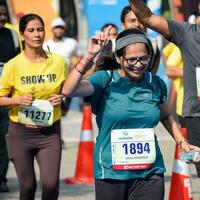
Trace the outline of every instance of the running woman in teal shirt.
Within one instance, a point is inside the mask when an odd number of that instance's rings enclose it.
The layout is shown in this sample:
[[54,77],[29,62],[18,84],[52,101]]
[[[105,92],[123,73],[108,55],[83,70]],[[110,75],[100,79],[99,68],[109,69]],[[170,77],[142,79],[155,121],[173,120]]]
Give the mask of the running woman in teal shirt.
[[144,200],[164,200],[164,175],[165,169],[163,159],[154,130],[160,120],[173,137],[178,144],[182,143],[181,147],[188,152],[192,148],[199,148],[182,141],[185,141],[177,124],[169,112],[165,105],[167,94],[166,84],[157,76],[152,74],[147,70],[151,63],[152,59],[152,47],[145,35],[141,31],[134,29],[129,29],[120,33],[117,38],[115,51],[117,63],[121,66],[118,70],[98,71],[93,74],[85,80],[81,79],[93,59],[105,46],[108,42],[107,37],[109,31],[109,27],[104,33],[100,33],[92,37],[86,53],[76,66],[65,83],[62,92],[68,96],[91,96],[89,97],[93,112],[96,116],[96,121],[99,129],[94,156],[95,170],[94,174],[95,178],[95,194],[97,200],[127,200],[131,199]]

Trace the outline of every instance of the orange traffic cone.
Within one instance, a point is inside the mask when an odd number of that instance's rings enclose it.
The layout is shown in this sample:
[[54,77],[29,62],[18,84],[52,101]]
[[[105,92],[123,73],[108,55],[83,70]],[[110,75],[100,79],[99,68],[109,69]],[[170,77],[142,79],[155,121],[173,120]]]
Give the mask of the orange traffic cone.
[[91,106],[87,104],[86,103],[83,107],[83,118],[81,132],[79,147],[77,160],[76,167],[75,175],[74,177],[66,178],[65,181],[66,184],[92,184],[94,183],[93,172],[93,155],[94,147],[92,121],[92,115]]
[[[171,181],[169,197],[169,200],[191,200],[193,199],[192,194],[191,177],[190,172],[190,164],[188,164],[182,161],[178,160],[179,155],[181,151],[181,150],[177,144],[176,146],[175,155],[175,159],[174,159],[172,176]],[[183,134],[185,138],[187,133],[186,131],[186,128],[182,128],[182,134]]]

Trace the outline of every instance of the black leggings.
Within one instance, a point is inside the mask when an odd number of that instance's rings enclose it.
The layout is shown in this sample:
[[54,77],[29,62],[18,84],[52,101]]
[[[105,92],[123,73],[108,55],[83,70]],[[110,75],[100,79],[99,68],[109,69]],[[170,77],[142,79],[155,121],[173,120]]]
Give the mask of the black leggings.
[[15,167],[20,187],[20,200],[34,200],[35,196],[36,186],[37,186],[35,173],[34,166],[34,157],[39,165],[40,175],[40,180],[42,192],[42,200],[57,200],[59,192],[59,178],[61,155],[61,150],[60,127],[60,120],[50,127],[46,128],[28,128],[23,125],[11,122],[10,121],[9,127],[8,134],[6,138],[8,147],[9,158],[11,159]]
[[[200,117],[186,117],[186,124],[188,135],[188,139],[191,144],[200,147]],[[197,175],[200,179],[200,163],[194,163],[195,167],[196,167]]]
[[137,179],[123,180],[105,179],[99,180],[101,179],[95,179],[95,194],[96,200],[149,200],[164,200],[164,176],[163,174],[159,174],[157,175],[150,175],[146,178]]

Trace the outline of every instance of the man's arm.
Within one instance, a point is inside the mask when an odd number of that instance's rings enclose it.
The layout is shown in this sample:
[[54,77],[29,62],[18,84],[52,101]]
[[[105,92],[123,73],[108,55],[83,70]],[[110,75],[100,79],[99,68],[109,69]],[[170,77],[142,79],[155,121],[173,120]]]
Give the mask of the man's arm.
[[154,15],[151,11],[146,5],[143,1],[144,0],[129,0],[129,1],[131,8],[138,18],[138,19],[144,26],[149,28],[153,30],[158,32],[163,35],[167,38],[171,37],[170,36],[170,33],[167,21],[165,18],[158,16]]

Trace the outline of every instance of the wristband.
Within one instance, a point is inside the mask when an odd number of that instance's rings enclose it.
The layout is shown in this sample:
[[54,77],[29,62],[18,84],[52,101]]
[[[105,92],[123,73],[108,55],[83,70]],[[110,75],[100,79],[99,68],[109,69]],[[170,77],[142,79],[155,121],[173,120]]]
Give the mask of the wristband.
[[181,146],[183,142],[187,142],[187,140],[185,139],[184,139],[179,142],[179,146],[181,149]]
[[82,68],[82,70],[77,67],[79,65],[75,65],[74,69],[75,68],[81,75],[83,75],[85,74],[85,70],[84,72]]

